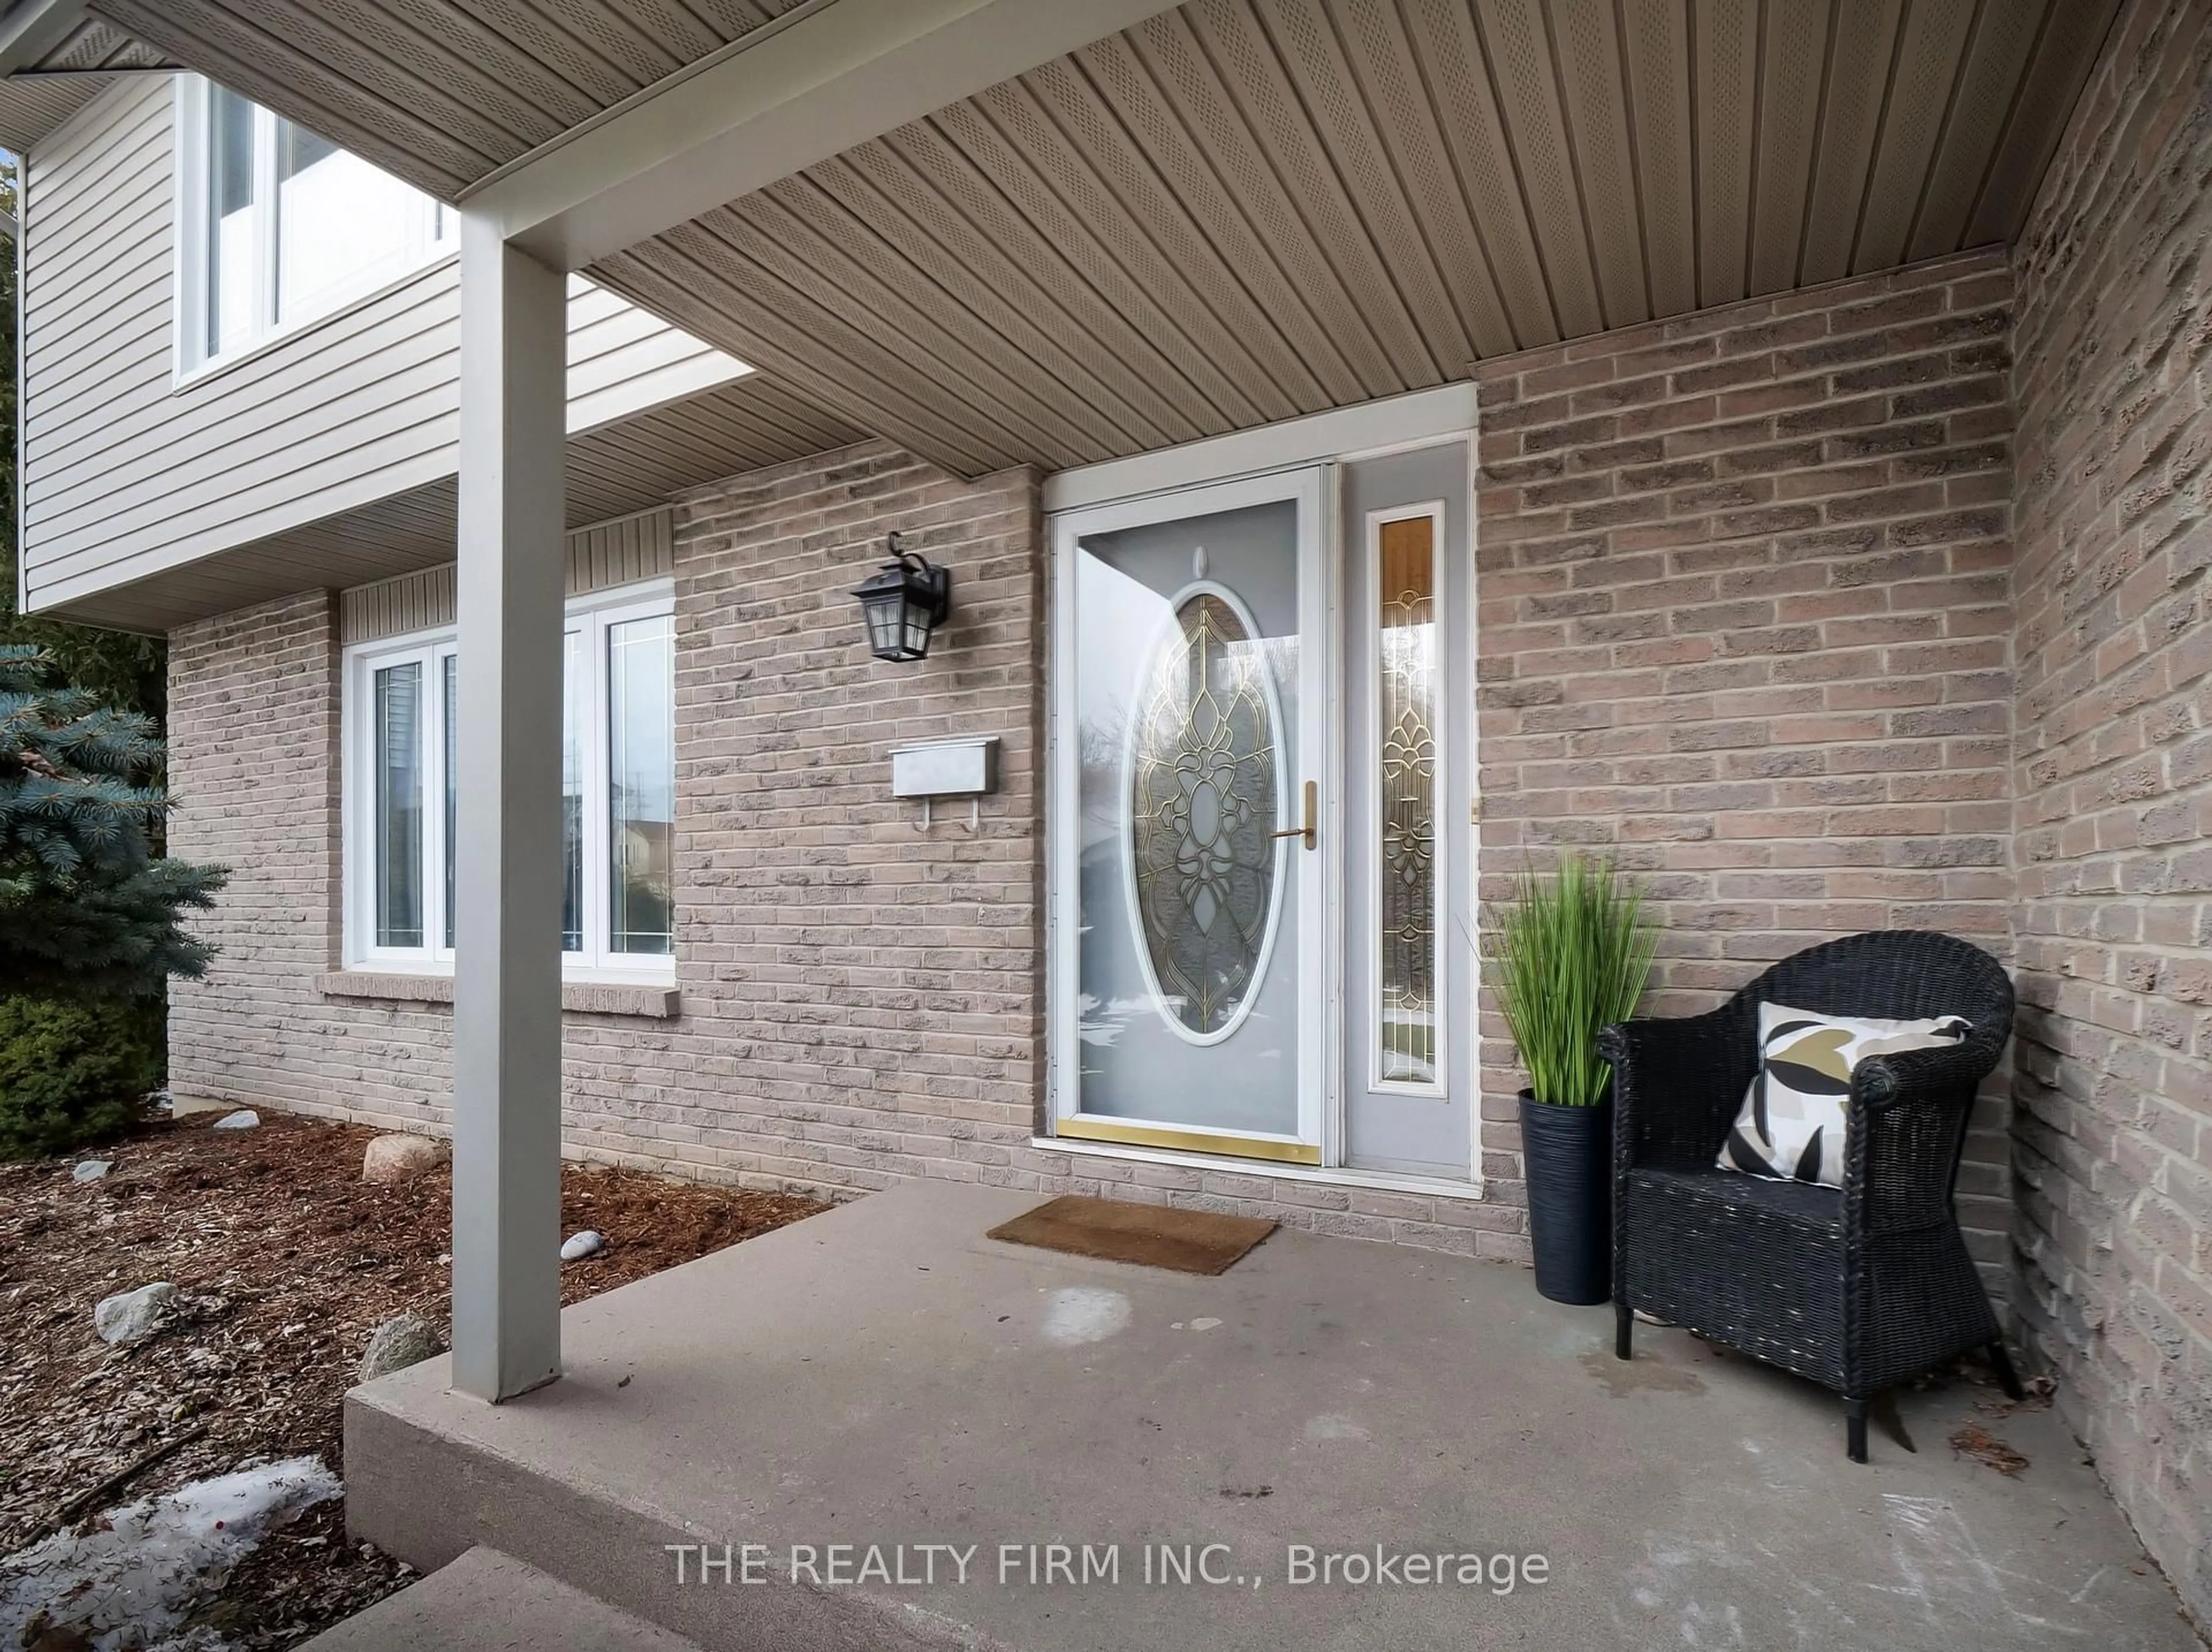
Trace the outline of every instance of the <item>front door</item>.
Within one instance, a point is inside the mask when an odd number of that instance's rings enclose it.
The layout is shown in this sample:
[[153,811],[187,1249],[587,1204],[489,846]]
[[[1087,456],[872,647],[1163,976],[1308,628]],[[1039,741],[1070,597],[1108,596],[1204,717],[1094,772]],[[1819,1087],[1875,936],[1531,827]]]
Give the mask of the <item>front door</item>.
[[1055,679],[1060,689],[1055,813],[1057,1129],[1060,1135],[1315,1164],[1322,1160],[1322,811],[1327,802],[1322,475],[1310,470],[1085,511],[1057,519]]
[[1065,513],[1054,519],[1052,1048],[1054,1130],[1062,1138],[1396,1175],[1466,1179],[1471,1166],[1474,1054],[1468,727],[1448,706],[1473,706],[1466,446],[1459,443],[1221,483]]

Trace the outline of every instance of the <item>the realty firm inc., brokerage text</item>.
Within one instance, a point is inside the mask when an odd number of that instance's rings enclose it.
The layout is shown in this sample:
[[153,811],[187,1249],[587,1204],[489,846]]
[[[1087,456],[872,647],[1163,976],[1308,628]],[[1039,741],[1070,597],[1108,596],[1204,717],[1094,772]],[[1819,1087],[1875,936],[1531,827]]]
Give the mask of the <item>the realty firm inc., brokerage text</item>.
[[1258,1589],[1268,1584],[1288,1587],[1445,1588],[1481,1590],[1501,1596],[1547,1582],[1552,1570],[1545,1555],[1378,1544],[1345,1548],[1289,1542],[1263,1552],[1247,1552],[1225,1541],[1171,1543],[816,1543],[665,1544],[678,1585],[756,1586],[787,1582],[825,1588],[976,1587],[1010,1588],[1073,1588],[1138,1586]]

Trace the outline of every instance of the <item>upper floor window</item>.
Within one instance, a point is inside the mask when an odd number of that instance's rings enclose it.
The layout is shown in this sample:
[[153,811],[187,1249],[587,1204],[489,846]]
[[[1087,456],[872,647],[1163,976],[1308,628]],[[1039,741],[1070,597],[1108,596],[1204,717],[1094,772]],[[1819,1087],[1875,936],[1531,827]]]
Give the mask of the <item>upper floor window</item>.
[[345,307],[454,248],[458,226],[455,211],[300,126],[202,78],[180,80],[179,346],[185,370],[236,354],[302,323]]

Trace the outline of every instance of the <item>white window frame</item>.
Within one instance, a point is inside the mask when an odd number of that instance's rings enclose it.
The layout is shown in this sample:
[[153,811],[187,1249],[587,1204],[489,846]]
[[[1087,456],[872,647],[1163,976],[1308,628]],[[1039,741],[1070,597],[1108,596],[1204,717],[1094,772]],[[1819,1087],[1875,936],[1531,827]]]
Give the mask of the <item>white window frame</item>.
[[562,955],[577,967],[598,974],[650,974],[673,976],[674,955],[616,953],[607,949],[611,922],[611,835],[609,812],[612,737],[609,635],[615,626],[636,619],[673,618],[672,584],[664,582],[657,594],[622,592],[611,602],[606,592],[570,602],[567,630],[583,636],[584,695],[581,704],[590,721],[581,750],[584,808],[580,847],[583,951]]
[[[1443,586],[1447,516],[1445,501],[1435,500],[1365,512],[1361,573],[1375,610],[1365,644],[1374,714],[1365,737],[1373,745],[1358,786],[1358,802],[1376,839],[1367,866],[1367,944],[1372,958],[1367,992],[1369,1088],[1377,1092],[1443,1098],[1448,1095],[1449,1022],[1442,987],[1447,975],[1443,950],[1449,943],[1451,926],[1449,896],[1453,835],[1447,830],[1453,744],[1457,731],[1449,694],[1443,687],[1446,673],[1441,640],[1445,633]],[[1437,989],[1429,1081],[1385,1076],[1383,1064],[1387,1010],[1382,975],[1381,929],[1385,859],[1381,843],[1383,817],[1382,751],[1389,733],[1381,720],[1381,557],[1382,529],[1397,522],[1429,521],[1436,682],[1430,730],[1437,752],[1432,781],[1435,805],[1431,922]]]
[[210,122],[213,83],[200,75],[178,76],[176,100],[176,198],[178,205],[173,335],[175,376],[179,384],[240,360],[415,277],[430,265],[457,255],[459,214],[427,194],[400,268],[395,272],[380,269],[325,295],[314,306],[281,321],[276,317],[278,227],[276,164],[278,115],[254,104],[254,200],[262,207],[257,225],[252,286],[253,326],[244,339],[218,352],[210,349],[207,322],[210,244]]
[[[445,729],[444,661],[457,653],[455,627],[447,626],[348,646],[344,652],[342,689],[342,861],[344,964],[348,968],[408,974],[451,974],[454,951],[445,944]],[[583,678],[581,893],[582,950],[562,954],[565,978],[665,984],[675,977],[675,954],[617,953],[609,950],[611,841],[608,799],[611,744],[608,643],[611,628],[633,620],[673,617],[673,581],[662,580],[568,598],[564,633],[581,636]],[[420,662],[426,686],[423,714],[422,947],[397,948],[376,944],[374,684],[377,671]]]
[[[343,884],[346,908],[346,963],[375,968],[451,970],[452,952],[443,946],[444,847],[443,656],[454,652],[451,628],[404,637],[384,639],[348,651],[343,701]],[[422,666],[423,687],[421,757],[423,871],[422,925],[426,944],[412,949],[376,944],[374,854],[376,841],[374,718],[375,673],[411,664]]]

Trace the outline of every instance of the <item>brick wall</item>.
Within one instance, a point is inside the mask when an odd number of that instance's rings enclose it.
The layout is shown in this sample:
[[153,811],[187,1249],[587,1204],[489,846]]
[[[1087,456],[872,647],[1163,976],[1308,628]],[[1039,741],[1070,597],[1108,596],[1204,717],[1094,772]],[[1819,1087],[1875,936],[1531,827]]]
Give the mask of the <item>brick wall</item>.
[[[1707,312],[1481,366],[1480,709],[1486,894],[1518,865],[1547,863],[1567,845],[1607,845],[1644,877],[1663,926],[1656,1008],[1665,1014],[1705,1009],[1777,958],[1840,933],[1885,927],[1943,929],[2008,957],[2010,428],[2007,383],[2010,278],[2002,254],[1989,252]],[[1976,1256],[2002,1287],[2009,1224],[2002,1078],[1977,1108],[1958,1200]],[[1486,1105],[1494,1147],[1510,1148],[1511,1051],[1494,1011],[1486,1025]]]
[[[605,1105],[578,1140],[622,1151],[627,1109],[651,1093],[676,1142],[732,1169],[855,1188],[929,1173],[973,1178],[1006,1151],[974,1145],[1028,1139],[1039,1092],[1040,562],[1037,483],[1025,471],[963,485],[884,445],[874,444],[753,474],[682,501],[678,513],[678,959],[685,1016],[661,1066],[635,1049],[575,1086]],[[889,667],[867,654],[850,588],[881,562],[884,535],[896,527],[910,548],[952,569],[951,621],[923,664]],[[1000,787],[971,835],[966,809],[940,810],[925,835],[919,805],[890,799],[888,749],[903,742],[961,734],[1000,736]]]
[[2035,1355],[2060,1372],[2059,1405],[2199,1620],[2212,1620],[2212,626],[2205,575],[2212,562],[2212,11],[2193,0],[2143,0],[2123,12],[2015,252],[2019,436],[2018,957],[2024,1010],[2015,1100],[2022,1309]]
[[[679,1018],[566,1016],[564,1135],[571,1151],[658,1168],[860,1189],[929,1169],[957,1175],[969,1136],[1026,1141],[1034,1125],[1036,1087],[1036,489],[1025,472],[964,485],[878,445],[755,473],[680,501],[677,559]],[[325,993],[316,978],[341,963],[338,636],[331,598],[308,593],[182,629],[171,635],[171,751],[179,804],[171,830],[175,853],[235,868],[217,913],[196,926],[222,949],[207,981],[175,988],[171,1021],[172,1085],[178,1092],[442,1133],[450,1125],[450,1007]],[[895,671],[867,660],[849,587],[869,569],[890,528],[953,571],[958,602],[938,656]],[[916,832],[917,809],[889,799],[887,748],[901,740],[969,731],[1002,735],[1002,787],[972,836],[963,820]]]
[[172,1084],[179,1093],[269,1101],[309,1112],[339,1112],[351,1091],[343,1062],[319,1040],[295,1042],[289,1033],[301,1012],[313,1014],[313,976],[329,968],[338,917],[337,852],[340,832],[336,603],[327,592],[313,592],[189,625],[169,635],[167,728],[173,812],[167,834],[170,853],[191,861],[226,864],[232,875],[215,914],[191,925],[221,949],[205,981],[172,983],[169,1015]]

